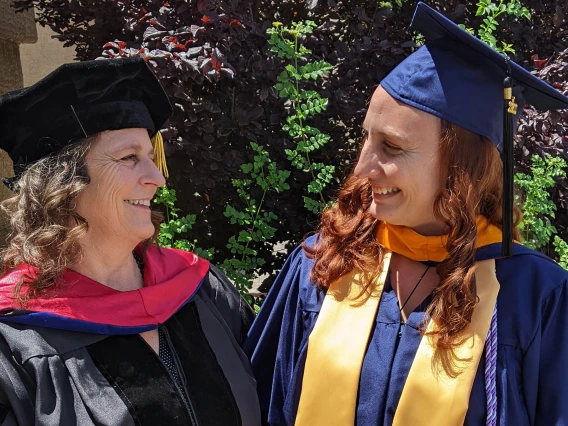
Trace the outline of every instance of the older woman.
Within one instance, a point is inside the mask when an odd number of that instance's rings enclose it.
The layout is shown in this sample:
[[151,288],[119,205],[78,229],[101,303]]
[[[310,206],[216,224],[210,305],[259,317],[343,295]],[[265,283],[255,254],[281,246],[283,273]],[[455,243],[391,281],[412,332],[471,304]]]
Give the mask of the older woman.
[[318,236],[310,238],[292,254],[270,292],[244,346],[257,377],[263,421],[271,425],[328,426],[442,426],[516,425],[567,426],[568,418],[568,273],[543,255],[510,241],[518,238],[519,215],[512,203],[512,127],[526,100],[541,109],[568,108],[568,99],[425,5],[419,3],[412,25],[430,41],[391,71],[374,93],[363,125],[365,136],[357,165],[342,188],[336,204],[323,214]]
[[221,272],[206,261],[190,253],[157,247],[153,242],[159,229],[159,215],[151,210],[151,200],[165,179],[153,160],[162,150],[160,137],[150,140],[172,112],[167,96],[143,60],[139,58],[66,64],[32,87],[0,96],[0,144],[14,160],[17,177],[8,182],[18,193],[2,205],[10,216],[11,234],[2,255],[4,274],[0,281],[0,423],[4,425],[260,425],[255,382],[240,346],[254,314]]

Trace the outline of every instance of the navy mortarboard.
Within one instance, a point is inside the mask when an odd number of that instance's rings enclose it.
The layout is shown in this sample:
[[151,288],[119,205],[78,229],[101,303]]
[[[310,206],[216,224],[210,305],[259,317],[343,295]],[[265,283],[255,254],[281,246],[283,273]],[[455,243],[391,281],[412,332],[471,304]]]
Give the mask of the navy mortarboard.
[[[14,162],[16,178],[3,180],[10,186],[20,177],[27,165],[58,151],[63,147],[84,138],[103,131],[130,128],[146,128],[151,136],[157,136],[153,139],[157,159],[164,160],[162,140],[158,131],[172,113],[172,107],[161,85],[143,60],[139,58],[121,58],[123,59],[89,61],[63,65],[34,85],[0,96],[0,147],[6,151]],[[166,173],[165,162],[157,165]]]
[[432,114],[491,140],[503,154],[504,191],[503,218],[503,255],[509,256],[512,250],[513,158],[513,136],[518,120],[526,101],[541,110],[568,108],[568,98],[503,55],[499,53],[427,5],[419,2],[410,28],[421,33],[426,38],[427,43],[403,61],[388,75],[382,80],[381,85],[390,95],[404,103]]

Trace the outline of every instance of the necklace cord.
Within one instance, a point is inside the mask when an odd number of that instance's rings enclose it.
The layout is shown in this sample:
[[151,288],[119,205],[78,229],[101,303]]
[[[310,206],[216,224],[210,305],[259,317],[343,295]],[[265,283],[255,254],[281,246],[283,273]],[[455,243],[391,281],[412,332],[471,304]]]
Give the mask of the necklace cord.
[[402,311],[414,293],[423,279],[430,268],[430,266],[427,266],[426,270],[425,270],[420,278],[414,287],[410,294],[406,299],[403,305],[400,307],[399,312],[402,313]]

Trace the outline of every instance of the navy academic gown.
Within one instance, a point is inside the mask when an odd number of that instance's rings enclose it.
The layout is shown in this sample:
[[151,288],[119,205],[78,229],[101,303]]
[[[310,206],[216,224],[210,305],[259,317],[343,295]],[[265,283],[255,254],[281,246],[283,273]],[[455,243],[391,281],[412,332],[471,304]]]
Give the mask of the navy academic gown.
[[[498,401],[498,426],[568,426],[568,273],[544,255],[516,244],[513,257],[500,260],[501,244],[495,244],[477,250],[477,260],[496,258],[496,273],[501,286],[497,301],[498,311],[497,395]],[[263,421],[271,425],[293,425],[297,411],[307,350],[308,338],[316,322],[325,295],[311,283],[309,277],[313,263],[299,246],[290,256],[271,289],[250,331],[244,348],[251,361],[257,382]],[[363,363],[360,379],[355,424],[359,426],[390,426],[410,368],[422,337],[418,330],[424,319],[428,299],[411,314],[399,338],[400,320],[397,297],[388,283],[382,295],[375,324]],[[486,405],[484,371],[485,359],[483,355],[473,386],[464,426],[486,425]],[[313,244],[316,237],[311,237],[306,243]]]

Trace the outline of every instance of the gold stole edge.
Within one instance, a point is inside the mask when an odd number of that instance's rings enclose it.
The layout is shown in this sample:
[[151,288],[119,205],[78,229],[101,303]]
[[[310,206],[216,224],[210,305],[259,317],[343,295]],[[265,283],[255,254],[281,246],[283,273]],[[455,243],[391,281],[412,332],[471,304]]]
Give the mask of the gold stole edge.
[[[421,341],[410,370],[395,415],[393,426],[437,426],[441,424],[449,426],[463,426],[469,403],[470,394],[484,348],[496,303],[500,286],[495,273],[495,259],[477,262],[475,271],[477,291],[479,302],[476,306],[470,323],[463,333],[464,339],[459,346],[454,349],[455,370],[450,371],[439,362],[439,357],[435,356],[434,340],[425,336]],[[426,331],[432,331],[438,326],[431,320]]]
[[[360,374],[364,355],[390,263],[390,252],[387,261],[383,262],[381,273],[373,284],[374,288],[364,303],[345,303],[345,299],[354,300],[361,290],[360,285],[365,276],[359,271],[353,271],[331,285],[325,298],[313,331],[309,336],[308,350],[295,426],[352,426],[354,422]],[[437,426],[441,424],[449,426],[462,426],[469,403],[469,398],[490,325],[500,286],[495,274],[495,261],[491,259],[476,263],[475,272],[479,302],[475,307],[471,322],[464,332],[464,340],[455,350],[459,374],[452,374],[435,362],[432,338],[423,337],[408,375],[392,426]],[[436,325],[432,320],[428,326],[427,331],[435,330]]]
[[354,424],[355,412],[360,373],[366,347],[372,328],[390,264],[391,252],[385,252],[381,266],[381,270],[371,284],[368,298],[358,298],[371,274],[356,270],[350,272],[331,284],[327,292],[314,328],[309,337],[307,355],[302,382],[302,387],[295,426],[328,426]]

